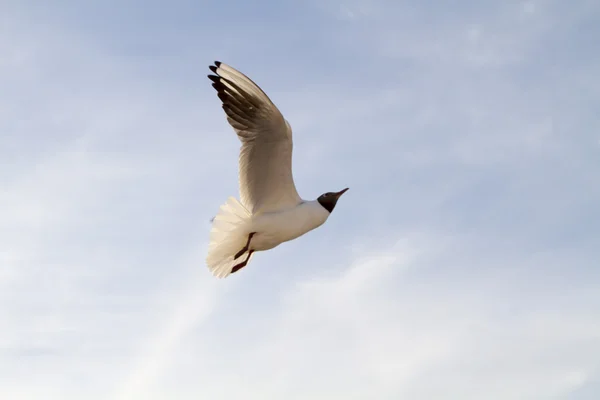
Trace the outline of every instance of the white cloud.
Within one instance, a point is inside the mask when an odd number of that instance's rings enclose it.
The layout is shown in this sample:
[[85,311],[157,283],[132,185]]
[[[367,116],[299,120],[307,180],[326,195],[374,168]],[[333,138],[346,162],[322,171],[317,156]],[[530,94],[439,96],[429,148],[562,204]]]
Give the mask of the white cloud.
[[[478,239],[418,232],[404,235],[396,244],[376,246],[348,267],[333,265],[314,277],[298,283],[291,283],[282,300],[268,316],[251,306],[246,312],[250,313],[224,326],[211,319],[200,332],[182,342],[186,355],[180,354],[180,364],[164,378],[154,399],[176,389],[180,378],[187,383],[180,395],[224,399],[244,395],[251,399],[331,399],[364,398],[375,393],[382,399],[405,397],[417,399],[505,399],[562,398],[585,384],[597,369],[600,352],[600,323],[588,301],[598,305],[599,296],[590,292],[584,297],[576,290],[565,292],[559,282],[531,283],[531,293],[519,289],[531,278],[525,274],[518,276],[522,253],[498,259],[498,254],[492,255],[500,268],[494,276],[474,270],[468,278],[456,276],[457,266],[483,267],[490,255],[468,248],[478,249]],[[553,255],[555,264],[564,266],[569,257],[558,252]],[[229,300],[230,307],[239,308],[247,299]],[[186,370],[184,377],[177,375]]]
[[[195,237],[196,224],[206,229],[210,210],[192,218],[200,222],[175,226],[171,222],[190,218],[184,214],[212,200],[191,193],[189,182],[208,174],[191,161],[204,154],[219,158],[219,150],[205,145],[214,143],[186,133],[198,126],[184,97],[175,98],[168,90],[157,95],[148,81],[136,80],[125,63],[70,38],[59,28],[26,26],[16,13],[8,26],[11,40],[1,42],[1,52],[16,55],[3,65],[5,90],[0,100],[5,116],[0,125],[6,134],[0,139],[3,170],[0,176],[0,283],[3,308],[0,314],[0,357],[4,366],[2,375],[10,378],[1,384],[0,397],[20,399],[35,398],[71,398],[125,394],[141,390],[160,370],[157,363],[167,367],[169,350],[178,337],[210,312],[214,295],[209,286],[198,294],[199,283],[208,282],[209,276],[197,275],[203,269],[202,257],[195,257],[193,269],[180,256],[202,244],[203,236]],[[166,110],[162,102],[174,104]],[[194,287],[185,291],[190,279]],[[150,362],[149,368],[140,359]],[[185,194],[191,199],[181,201]]]
[[119,385],[111,398],[127,400],[138,398],[150,398],[153,391],[153,383],[155,379],[169,369],[174,355],[180,342],[195,328],[206,320],[213,311],[220,294],[224,293],[223,286],[214,280],[208,280],[203,266],[205,248],[195,250],[183,262],[184,267],[187,272],[183,281],[179,282],[174,291],[167,296],[167,301],[169,313],[158,326],[153,327],[153,331],[147,333],[150,337],[143,336],[143,342],[139,354],[136,355],[123,383]]

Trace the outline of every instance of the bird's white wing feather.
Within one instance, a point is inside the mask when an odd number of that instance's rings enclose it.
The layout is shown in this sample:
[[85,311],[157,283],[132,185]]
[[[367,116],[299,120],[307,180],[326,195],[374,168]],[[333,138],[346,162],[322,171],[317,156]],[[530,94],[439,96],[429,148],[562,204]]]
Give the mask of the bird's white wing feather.
[[293,207],[302,201],[296,190],[292,173],[292,154],[293,144],[291,127],[277,108],[259,86],[242,73],[223,63],[216,62],[210,68],[216,75],[209,75],[220,99],[229,123],[234,129],[242,143],[239,161],[239,185],[242,204],[254,214],[280,210]]

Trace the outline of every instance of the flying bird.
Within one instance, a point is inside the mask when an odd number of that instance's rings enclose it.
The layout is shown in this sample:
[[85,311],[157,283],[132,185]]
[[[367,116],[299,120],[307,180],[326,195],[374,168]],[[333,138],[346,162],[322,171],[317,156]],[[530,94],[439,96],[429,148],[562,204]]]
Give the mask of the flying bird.
[[228,65],[217,61],[209,67],[213,74],[208,75],[221,102],[228,121],[241,142],[239,161],[239,182],[240,202],[232,196],[223,204],[212,221],[208,254],[206,260],[209,269],[214,276],[224,278],[246,266],[255,252],[269,250],[285,242],[295,239],[324,224],[334,209],[338,200],[348,189],[324,193],[315,200],[303,200],[297,192],[292,175],[292,153],[293,143],[291,126],[263,90],[245,75]]

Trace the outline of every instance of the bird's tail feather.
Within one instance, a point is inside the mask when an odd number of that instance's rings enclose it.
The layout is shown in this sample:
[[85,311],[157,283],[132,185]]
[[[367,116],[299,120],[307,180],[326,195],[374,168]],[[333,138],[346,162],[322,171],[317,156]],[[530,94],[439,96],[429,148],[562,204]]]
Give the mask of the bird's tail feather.
[[238,201],[231,196],[220,208],[219,213],[213,218],[208,253],[206,260],[209,269],[213,275],[222,278],[230,275],[233,268],[236,264],[243,261],[249,254],[245,253],[236,260],[235,256],[246,244],[248,239],[251,217],[251,213]]

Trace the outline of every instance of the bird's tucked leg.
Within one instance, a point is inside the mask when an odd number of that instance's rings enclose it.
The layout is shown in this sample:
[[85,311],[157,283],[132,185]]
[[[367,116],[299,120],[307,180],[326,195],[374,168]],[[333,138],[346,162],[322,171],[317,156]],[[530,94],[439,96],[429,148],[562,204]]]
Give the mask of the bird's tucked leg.
[[257,232],[253,232],[249,234],[247,242],[245,246],[234,256],[234,260],[239,258],[240,257],[246,252],[247,252],[249,248],[250,242],[252,238],[255,234]]
[[255,250],[250,250],[248,253],[248,255],[244,261],[238,264],[237,264],[232,268],[231,273],[234,273],[246,266],[248,262],[250,257],[254,251]]

